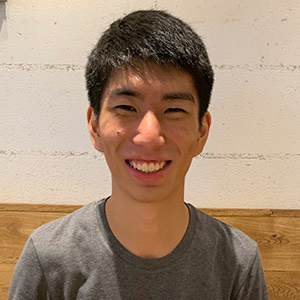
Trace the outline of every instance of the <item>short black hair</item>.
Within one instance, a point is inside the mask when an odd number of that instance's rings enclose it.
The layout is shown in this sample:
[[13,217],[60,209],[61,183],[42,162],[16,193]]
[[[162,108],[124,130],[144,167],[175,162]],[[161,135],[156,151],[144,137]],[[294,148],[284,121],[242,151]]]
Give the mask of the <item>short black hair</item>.
[[200,122],[208,108],[210,101],[214,78],[214,74],[207,53],[206,48],[202,40],[191,28],[188,24],[164,11],[156,10],[139,10],[131,13],[113,22],[100,38],[96,45],[89,56],[85,75],[89,101],[97,117],[99,117],[103,92],[112,74],[112,72],[119,68],[131,66],[134,62],[141,60],[146,62],[151,61],[159,65],[171,65],[187,72],[192,76],[199,99],[199,118]]

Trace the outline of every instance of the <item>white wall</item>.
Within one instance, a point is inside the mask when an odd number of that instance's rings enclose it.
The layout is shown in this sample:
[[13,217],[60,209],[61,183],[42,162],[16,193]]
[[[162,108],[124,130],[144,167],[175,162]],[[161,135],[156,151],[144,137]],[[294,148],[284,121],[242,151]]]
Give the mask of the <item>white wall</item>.
[[110,176],[103,157],[92,148],[87,131],[85,112],[88,105],[84,81],[84,67],[87,55],[101,33],[113,20],[132,10],[154,8],[165,9],[188,22],[204,38],[215,71],[216,81],[210,110],[214,119],[209,141],[203,155],[195,158],[186,183],[186,200],[200,207],[283,208],[300,208],[300,120],[300,0],[212,0],[208,1],[180,0],[112,0],[108,1],[50,0],[9,0],[5,3],[0,3],[0,202],[27,203],[84,204],[108,195],[110,191]]

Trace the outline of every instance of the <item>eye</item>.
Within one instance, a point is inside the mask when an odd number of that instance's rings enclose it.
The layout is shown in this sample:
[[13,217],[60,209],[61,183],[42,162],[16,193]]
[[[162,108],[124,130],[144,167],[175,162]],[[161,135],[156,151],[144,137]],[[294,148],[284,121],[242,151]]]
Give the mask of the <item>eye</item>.
[[174,107],[176,108],[169,108],[165,110],[165,113],[178,113],[178,112],[182,113],[186,113],[186,111],[185,110],[181,108],[178,108]]
[[119,110],[129,111],[136,112],[136,110],[133,106],[127,105],[119,105],[114,108],[116,109],[121,109]]

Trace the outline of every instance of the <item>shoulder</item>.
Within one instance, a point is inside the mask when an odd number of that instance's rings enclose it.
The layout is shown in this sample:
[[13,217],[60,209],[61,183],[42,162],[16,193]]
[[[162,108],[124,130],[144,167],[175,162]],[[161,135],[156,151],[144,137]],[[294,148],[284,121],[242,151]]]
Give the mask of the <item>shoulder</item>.
[[210,216],[190,205],[190,209],[193,213],[195,217],[195,238],[201,239],[212,252],[226,258],[227,262],[230,264],[234,264],[245,267],[250,266],[258,255],[258,250],[257,243],[243,232],[215,218]]
[[99,227],[98,212],[97,207],[103,200],[93,202],[69,214],[58,219],[52,221],[43,225],[32,232],[30,237],[35,247],[38,252],[43,252],[44,249],[51,249],[63,247],[72,246],[72,244],[83,237],[87,238],[91,232],[96,231]]

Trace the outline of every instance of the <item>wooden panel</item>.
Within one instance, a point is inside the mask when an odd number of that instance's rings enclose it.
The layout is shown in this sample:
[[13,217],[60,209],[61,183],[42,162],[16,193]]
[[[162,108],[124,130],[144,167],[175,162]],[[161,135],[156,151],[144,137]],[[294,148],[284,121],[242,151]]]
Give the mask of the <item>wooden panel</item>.
[[79,208],[83,206],[75,205],[61,205],[41,204],[19,204],[5,203],[1,203],[0,206],[0,211],[4,211],[6,212],[11,211],[16,212],[14,211],[31,212],[53,212],[70,213]]
[[270,298],[270,300],[291,300],[289,299],[300,300],[300,272],[293,272],[269,271],[265,271],[266,280],[268,287]]
[[293,209],[295,210],[291,210],[275,209],[277,210],[272,210],[272,216],[277,217],[295,217],[300,218],[300,210],[298,209],[299,210]]
[[220,209],[198,208],[202,211],[212,216],[217,217],[229,216],[232,217],[237,217],[244,216],[242,217],[249,216],[253,217],[264,216],[271,216],[273,213],[273,211],[269,209]]
[[4,264],[0,263],[0,299],[3,300],[7,299],[8,297],[8,290],[10,285],[10,281],[13,274],[14,266],[16,265],[12,264]]
[[[260,250],[271,300],[279,300],[300,299],[300,210],[240,209],[201,209],[205,212],[241,230],[250,236],[258,243]],[[20,255],[27,239],[32,230],[47,222],[67,214],[81,207],[82,206],[52,205],[10,204],[0,204],[0,299],[7,299],[7,295],[11,277],[13,272],[14,266]]]

